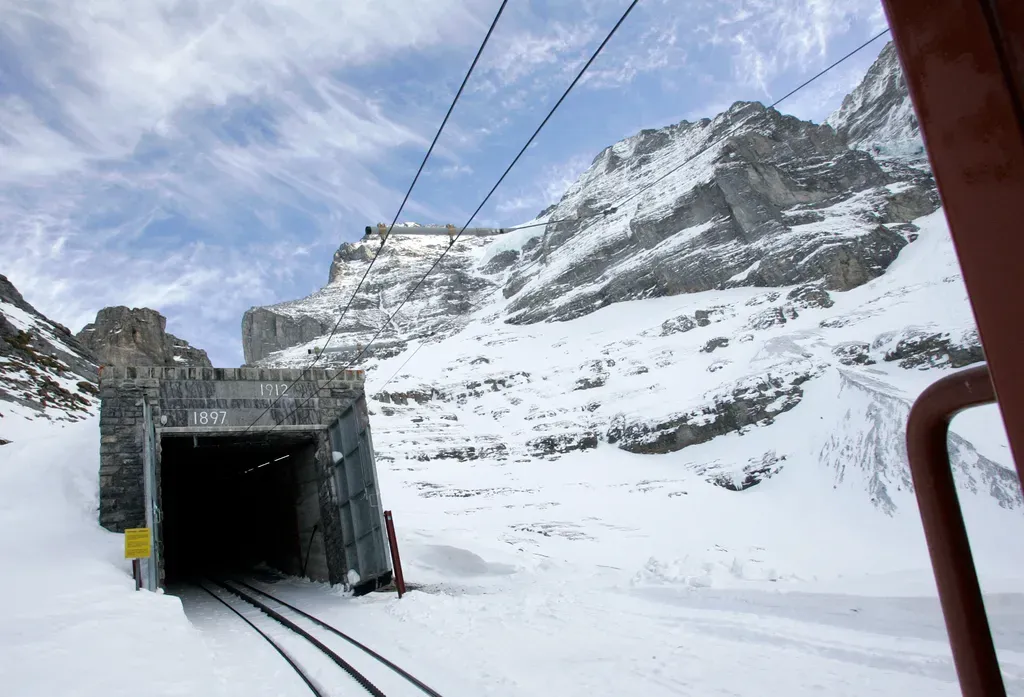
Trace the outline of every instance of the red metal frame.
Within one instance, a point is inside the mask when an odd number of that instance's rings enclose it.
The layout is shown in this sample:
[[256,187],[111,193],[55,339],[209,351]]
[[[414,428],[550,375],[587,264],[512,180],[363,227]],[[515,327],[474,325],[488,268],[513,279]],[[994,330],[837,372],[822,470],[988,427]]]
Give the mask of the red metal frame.
[[946,441],[949,419],[961,408],[998,400],[1018,474],[1024,481],[1024,373],[1016,364],[1024,348],[1024,273],[1024,231],[1020,222],[1020,206],[1024,198],[1024,2],[1018,0],[882,0],[938,186],[988,364],[944,378],[923,393],[913,407],[908,424],[908,456],[962,693],[969,697],[1006,695],[997,661],[949,465]]
[[1024,194],[1024,129],[1019,108],[1024,99],[1019,76],[1011,64],[1020,62],[1024,32],[1024,11],[1019,0],[883,0],[947,217],[1019,474],[1024,456],[1024,372],[1017,367],[1024,348],[1024,277],[1021,273],[1024,245],[1020,208]]
[[957,494],[948,454],[948,425],[956,413],[970,407],[995,402],[995,396],[987,367],[983,365],[952,374],[931,385],[915,402],[908,420],[907,432],[908,454],[916,493],[954,660],[963,694],[969,696],[1002,697],[1005,691]]

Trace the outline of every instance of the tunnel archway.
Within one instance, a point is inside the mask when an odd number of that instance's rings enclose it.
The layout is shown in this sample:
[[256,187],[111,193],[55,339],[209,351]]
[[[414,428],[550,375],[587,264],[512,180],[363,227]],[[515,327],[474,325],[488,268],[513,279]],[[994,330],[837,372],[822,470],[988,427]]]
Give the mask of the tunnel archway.
[[[160,483],[163,513],[162,530],[165,575],[168,585],[207,576],[244,573],[264,565],[290,575],[305,575],[312,552],[310,540],[321,526],[315,463],[316,441],[311,435],[282,432],[258,437],[223,436],[202,438],[202,443],[190,437],[163,436]],[[322,547],[314,558],[314,567],[326,567]]]

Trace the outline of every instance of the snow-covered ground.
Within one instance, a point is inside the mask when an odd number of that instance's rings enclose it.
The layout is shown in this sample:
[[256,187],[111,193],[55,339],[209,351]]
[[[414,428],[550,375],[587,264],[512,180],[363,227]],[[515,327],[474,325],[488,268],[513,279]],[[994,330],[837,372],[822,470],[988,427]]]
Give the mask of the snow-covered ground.
[[[832,568],[835,549],[857,541],[889,558],[894,547],[907,555],[902,573],[850,573],[845,588],[784,579],[770,585],[767,570],[734,561],[765,540],[737,538],[739,509],[713,487],[672,498],[641,483],[669,473],[673,463],[646,464],[627,454],[602,453],[563,458],[552,473],[546,462],[523,468],[520,482],[550,482],[519,509],[504,509],[510,499],[421,498],[397,486],[396,471],[386,471],[388,504],[395,508],[408,578],[424,586],[399,599],[384,593],[355,599],[327,587],[297,582],[277,583],[274,592],[333,623],[394,660],[446,695],[563,695],[958,694],[940,613],[911,519],[903,536],[878,512],[845,499],[818,506],[769,489],[741,518],[788,517],[793,550],[803,548],[806,568]],[[0,583],[0,683],[11,697],[147,695],[302,695],[308,692],[277,655],[211,599],[187,597],[188,617],[177,597],[135,592],[121,553],[121,536],[103,532],[95,524],[95,420],[64,426],[45,423],[28,430],[0,456],[0,550],[7,572]],[[990,595],[989,607],[1010,694],[1024,694],[1024,595]],[[563,502],[565,526],[520,548],[498,540],[500,516],[526,521],[549,500]],[[498,467],[475,470],[476,485],[502,478]],[[636,562],[657,547],[666,561]],[[721,551],[702,547],[710,539],[722,539]]]
[[[856,695],[959,694],[915,504],[905,485],[899,425],[907,403],[948,368],[905,369],[892,362],[837,366],[832,349],[849,341],[864,341],[877,357],[910,325],[962,334],[972,325],[940,214],[921,222],[921,234],[882,278],[846,293],[833,293],[833,308],[805,308],[783,325],[751,330],[748,316],[780,303],[757,289],[620,303],[571,322],[512,327],[495,321],[497,305],[485,306],[461,333],[421,349],[386,389],[390,393],[434,388],[441,394],[417,406],[374,401],[373,425],[385,506],[394,510],[407,580],[418,587],[401,600],[383,593],[355,599],[315,583],[283,582],[275,590],[387,655],[445,695]],[[241,621],[206,599],[134,592],[120,537],[96,525],[98,433],[95,417],[76,423],[30,419],[30,411],[4,407],[4,423],[13,443],[0,447],[0,685],[13,697],[304,694],[307,690]],[[1024,562],[1013,543],[1024,535],[1020,503],[990,496],[977,462],[1010,464],[1004,435],[992,408],[970,413],[956,423],[959,474],[968,521],[1010,694],[1024,695]],[[603,429],[621,415],[647,415],[653,421],[704,403],[707,394],[751,374],[820,366],[793,408],[777,413],[773,422],[664,454],[629,453],[606,441]],[[599,432],[596,448],[531,456],[531,438],[559,430]],[[750,489],[734,491],[711,482],[715,475],[738,476],[752,454],[782,466]],[[710,306],[725,307],[710,326],[661,335],[664,321]],[[378,389],[410,356],[408,352],[373,366],[369,390]],[[505,449],[461,459],[438,457],[445,447],[504,445]],[[601,375],[580,368],[596,355],[613,357],[614,366]],[[697,348],[713,337],[730,338],[729,345],[704,353]],[[572,389],[580,377],[603,378],[598,388]],[[466,383],[505,379],[481,390]],[[872,464],[857,454],[865,450],[884,461]],[[893,506],[871,501],[883,490]]]

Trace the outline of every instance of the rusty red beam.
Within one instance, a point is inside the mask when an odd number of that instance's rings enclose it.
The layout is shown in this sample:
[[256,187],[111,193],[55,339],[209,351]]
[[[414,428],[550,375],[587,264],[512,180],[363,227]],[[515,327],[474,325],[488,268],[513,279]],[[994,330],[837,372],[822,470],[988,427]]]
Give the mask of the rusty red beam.
[[399,599],[405,593],[406,589],[401,563],[393,520],[392,512],[388,510],[384,512],[387,533],[390,547],[393,566],[393,573]]
[[967,697],[1001,697],[1005,691],[952,476],[946,444],[949,421],[957,411],[970,406],[998,401],[1019,478],[1024,479],[1024,373],[1015,365],[1024,347],[1024,276],[1020,269],[1024,246],[1020,209],[1024,196],[1024,4],[1019,0],[882,0],[938,187],[988,365],[948,376],[926,390],[913,406],[908,424],[908,452],[926,537],[962,693]]
[[966,408],[995,402],[995,395],[987,368],[983,365],[954,373],[934,383],[922,393],[913,406],[908,420],[907,433],[908,456],[915,490],[954,660],[963,695],[967,697],[1005,697],[1005,691],[957,494],[947,447],[949,424],[954,415]]
[[1024,274],[1020,273],[1024,250],[1024,231],[1020,210],[1024,197],[1024,82],[1024,3],[1016,0],[882,0],[941,197],[1019,475],[1024,478],[1024,373],[1017,365],[1024,350]]

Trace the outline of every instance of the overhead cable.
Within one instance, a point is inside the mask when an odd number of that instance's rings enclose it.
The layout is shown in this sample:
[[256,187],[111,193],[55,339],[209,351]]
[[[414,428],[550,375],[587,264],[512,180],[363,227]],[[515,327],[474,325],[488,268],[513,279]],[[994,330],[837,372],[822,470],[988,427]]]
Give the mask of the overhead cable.
[[[365,355],[366,351],[390,324],[401,309],[444,258],[455,243],[477,215],[554,114],[564,101],[636,6],[640,0],[633,0],[621,16],[548,113],[505,170],[456,235],[450,239],[447,247],[420,278],[365,346],[358,354],[344,369],[328,379],[324,386],[330,383],[340,374],[348,370]],[[315,393],[298,404],[291,413],[296,411],[315,397]]]
[[[415,186],[471,76],[509,0],[502,1],[477,52],[434,137],[387,231],[382,238],[381,243],[333,327],[324,345],[324,350],[328,347],[366,278],[380,254]],[[312,362],[286,388],[285,393],[312,370],[322,355],[322,351],[316,351]],[[248,426],[243,434],[247,432],[280,401],[283,394],[272,401],[270,405]]]

